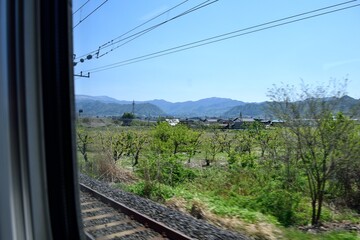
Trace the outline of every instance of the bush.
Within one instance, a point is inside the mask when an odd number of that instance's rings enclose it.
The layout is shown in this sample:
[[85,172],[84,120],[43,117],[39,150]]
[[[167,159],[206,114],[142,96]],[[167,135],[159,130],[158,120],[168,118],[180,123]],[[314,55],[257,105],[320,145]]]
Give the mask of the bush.
[[137,183],[127,187],[127,190],[136,194],[140,196],[146,197],[152,199],[156,201],[164,202],[167,198],[168,199],[175,195],[174,194],[173,189],[170,187],[163,184],[156,183],[154,182],[149,182],[141,181]]
[[181,160],[176,157],[172,156],[156,155],[149,155],[145,160],[141,161],[137,170],[138,174],[146,181],[155,181],[159,183],[164,184],[171,186],[175,186],[189,180],[193,180],[196,176],[195,171],[189,168],[185,167]]
[[258,197],[257,200],[262,212],[275,216],[282,225],[286,227],[295,224],[296,220],[296,209],[299,203],[300,199],[299,194],[290,192],[284,189],[274,189],[270,191],[265,189]]

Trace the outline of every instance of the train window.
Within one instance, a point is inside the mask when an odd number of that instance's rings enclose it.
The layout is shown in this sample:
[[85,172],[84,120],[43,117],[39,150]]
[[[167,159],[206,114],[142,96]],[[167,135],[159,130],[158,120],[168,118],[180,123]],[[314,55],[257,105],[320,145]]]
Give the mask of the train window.
[[0,187],[1,191],[0,202],[0,239],[81,239],[81,221],[79,213],[77,175],[73,148],[74,142],[72,137],[74,133],[72,102],[73,94],[72,54],[71,21],[71,8],[70,1],[6,0],[0,0],[0,7],[0,111],[1,115],[0,134]]
[[315,1],[306,0],[299,4],[281,0],[267,1],[208,0],[146,1],[72,0],[73,68],[77,167],[79,172],[81,213],[85,235],[91,239],[139,239],[160,238],[181,239],[245,239],[253,237],[268,239],[338,238],[353,239],[359,236],[360,156],[359,100],[360,76],[360,4],[356,1],[327,0]]

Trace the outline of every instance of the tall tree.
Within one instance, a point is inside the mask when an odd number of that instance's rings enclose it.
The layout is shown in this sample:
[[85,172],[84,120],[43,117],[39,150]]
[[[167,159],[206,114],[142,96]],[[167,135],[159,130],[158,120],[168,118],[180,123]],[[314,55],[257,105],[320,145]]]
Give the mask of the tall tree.
[[299,92],[294,87],[286,86],[279,87],[275,86],[269,92],[269,96],[273,100],[270,105],[270,109],[273,115],[285,122],[285,125],[293,136],[286,141],[292,141],[297,150],[297,158],[301,161],[301,165],[307,177],[308,186],[312,209],[311,223],[315,225],[319,224],[325,195],[325,189],[329,180],[333,177],[338,165],[351,155],[348,151],[352,151],[349,147],[349,142],[344,140],[349,138],[352,133],[351,121],[342,114],[334,112],[338,103],[340,98],[344,95],[344,91],[337,86],[331,87],[318,86],[313,88],[303,85]]
[[177,125],[171,128],[171,139],[173,150],[173,154],[175,155],[180,151],[185,149],[182,149],[186,146],[188,141],[189,141],[189,137],[190,129],[185,125],[181,124],[177,124]]
[[128,147],[127,142],[127,133],[125,132],[107,132],[105,136],[105,140],[104,142],[103,149],[104,149],[106,154],[107,154],[112,158],[114,162],[116,162],[122,157],[124,153],[126,153],[128,149],[126,148]]
[[129,137],[127,138],[129,147],[128,150],[129,154],[133,157],[133,167],[137,165],[139,161],[140,155],[140,154],[146,146],[147,145],[149,136],[146,133],[138,131],[132,131],[127,133],[132,137]]
[[83,156],[84,159],[87,164],[88,161],[88,149],[90,144],[93,143],[93,139],[87,131],[81,128],[78,128],[77,131],[77,147],[80,152]]
[[173,150],[172,146],[172,142],[171,138],[172,134],[172,126],[171,126],[166,122],[159,122],[151,134],[153,138],[151,142],[151,146],[153,151],[157,154],[170,154]]

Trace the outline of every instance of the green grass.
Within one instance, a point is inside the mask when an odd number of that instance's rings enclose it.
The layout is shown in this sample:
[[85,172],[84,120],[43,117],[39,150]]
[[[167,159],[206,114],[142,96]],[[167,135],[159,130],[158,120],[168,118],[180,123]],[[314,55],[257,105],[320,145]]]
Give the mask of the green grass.
[[354,232],[338,231],[334,231],[318,234],[302,232],[302,231],[292,228],[284,228],[282,229],[284,236],[285,239],[294,240],[358,240],[360,239],[360,235]]
[[278,225],[277,220],[272,216],[263,214],[259,211],[243,207],[252,200],[248,197],[238,197],[236,198],[232,197],[226,198],[219,196],[212,192],[201,192],[194,189],[186,189],[182,187],[177,187],[174,191],[174,196],[184,198],[189,203],[188,207],[190,208],[193,201],[198,201],[204,203],[211,212],[220,216],[235,217],[239,218],[244,221],[250,223],[263,222],[263,221]]

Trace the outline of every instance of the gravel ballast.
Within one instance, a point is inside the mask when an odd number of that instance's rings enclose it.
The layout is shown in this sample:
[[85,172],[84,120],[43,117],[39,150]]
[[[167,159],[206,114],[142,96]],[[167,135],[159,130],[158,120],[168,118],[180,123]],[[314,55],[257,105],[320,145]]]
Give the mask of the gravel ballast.
[[106,183],[95,180],[83,174],[79,174],[79,182],[109,197],[154,219],[161,222],[166,225],[183,233],[186,235],[195,239],[208,239],[212,240],[219,239],[234,239],[247,240],[252,238],[250,238],[241,234],[221,229],[214,226],[202,220],[196,219],[190,216],[152,201],[121,190],[113,188]]
[[[83,205],[81,207],[82,211],[82,215],[84,230],[95,239],[126,239],[130,240],[147,239],[163,239],[160,234],[155,231],[132,219],[128,216],[122,213],[102,202],[98,199],[85,192],[81,192],[81,196],[80,200]],[[93,219],[94,216],[97,219]]]

